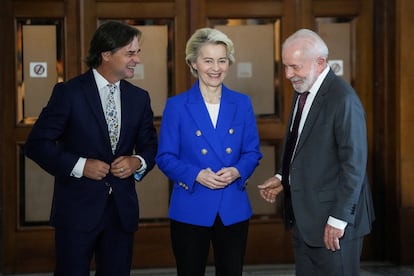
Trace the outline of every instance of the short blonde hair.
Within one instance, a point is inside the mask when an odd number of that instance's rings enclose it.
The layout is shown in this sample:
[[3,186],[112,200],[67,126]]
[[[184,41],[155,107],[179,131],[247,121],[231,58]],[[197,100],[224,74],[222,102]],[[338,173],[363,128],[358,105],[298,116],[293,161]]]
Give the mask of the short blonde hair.
[[198,58],[201,47],[207,44],[221,44],[226,47],[227,57],[231,66],[235,61],[234,52],[234,46],[233,42],[229,39],[227,35],[220,31],[216,29],[210,28],[203,28],[196,30],[187,42],[186,47],[186,58],[185,58],[187,65],[188,65],[193,76],[198,77],[198,73],[196,69],[194,69],[192,65]]

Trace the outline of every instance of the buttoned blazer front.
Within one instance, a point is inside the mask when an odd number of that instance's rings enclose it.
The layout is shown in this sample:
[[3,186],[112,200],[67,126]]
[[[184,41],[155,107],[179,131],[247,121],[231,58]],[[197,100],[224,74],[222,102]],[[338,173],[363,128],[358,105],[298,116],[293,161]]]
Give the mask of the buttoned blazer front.
[[[164,111],[161,124],[158,153],[156,159],[158,166],[173,183],[169,212],[169,218],[182,222],[202,226],[212,226],[218,213],[225,225],[233,224],[250,218],[252,212],[246,189],[247,182],[257,165],[261,157],[257,127],[253,109],[249,97],[240,93],[232,91],[223,85],[218,119],[216,128],[214,128],[199,88],[198,80],[190,90],[168,99]],[[224,167],[237,167],[241,177],[230,185],[223,189],[214,190],[207,188],[196,181],[196,177],[201,170],[209,168],[215,172]]]
[[106,121],[92,69],[85,73],[66,82],[56,84],[47,106],[43,109],[28,138],[25,147],[26,155],[55,177],[53,200],[51,214],[51,224],[56,227],[73,228],[83,231],[89,231],[95,227],[100,220],[104,210],[110,186],[113,190],[113,196],[118,209],[122,224],[127,231],[133,231],[137,229],[139,216],[138,203],[133,175],[126,179],[119,179],[109,173],[103,180],[97,181],[84,177],[78,178],[71,176],[71,172],[80,157],[96,159],[103,161],[109,164],[119,156],[129,156],[135,153],[143,157],[147,164],[147,172],[155,165],[154,160],[157,148],[157,140],[156,131],[153,125],[153,114],[148,93],[124,80],[120,81],[121,115],[121,126],[118,144],[115,154],[112,153]]
[[353,239],[364,235],[370,232],[374,214],[369,184],[366,172],[367,154],[367,135],[364,109],[357,95],[350,85],[331,71],[329,71],[318,92],[313,102],[302,130],[290,168],[290,178],[292,205],[297,226],[306,243],[312,246],[324,246],[323,238],[325,226],[329,216],[348,222],[343,239]]

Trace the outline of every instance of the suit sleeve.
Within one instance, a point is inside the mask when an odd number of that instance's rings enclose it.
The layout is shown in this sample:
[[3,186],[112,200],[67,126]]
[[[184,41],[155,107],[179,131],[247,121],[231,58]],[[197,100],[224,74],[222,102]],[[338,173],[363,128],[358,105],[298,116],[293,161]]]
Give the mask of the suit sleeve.
[[[147,166],[145,171],[138,176],[140,181],[155,165],[155,157],[157,150],[158,143],[156,130],[154,126],[154,121],[153,112],[151,108],[150,98],[148,94],[147,94],[145,106],[145,110],[143,114],[143,119],[141,126],[139,130],[137,140],[136,138],[135,150],[136,154],[143,158],[145,161]],[[136,175],[135,178],[138,180]]]
[[252,175],[255,169],[258,165],[259,161],[262,157],[260,150],[260,145],[258,132],[255,115],[254,114],[253,107],[250,100],[246,96],[245,125],[243,139],[240,158],[235,166],[238,170],[242,181],[238,182],[239,184],[239,188],[243,189],[245,188],[245,184],[250,176]]
[[338,151],[338,156],[340,164],[339,171],[339,183],[337,193],[337,204],[333,211],[332,216],[347,222],[353,224],[355,219],[355,209],[357,205],[366,174],[367,152],[367,140],[365,114],[361,103],[355,93],[347,94],[347,96],[342,104],[338,106],[339,110],[336,114],[335,135],[337,141]]
[[71,109],[69,100],[65,98],[65,87],[63,83],[57,83],[54,88],[48,103],[39,116],[28,137],[25,146],[25,154],[51,175],[58,176],[69,176],[79,157],[77,155],[63,151],[58,142],[64,133],[67,125]]
[[184,182],[188,187],[188,191],[192,193],[197,176],[201,169],[200,167],[189,162],[183,161],[181,157],[182,146],[181,129],[180,123],[182,119],[179,109],[182,108],[175,102],[169,99],[166,104],[163,114],[160,131],[158,152],[156,159],[158,166],[168,178],[175,182]]

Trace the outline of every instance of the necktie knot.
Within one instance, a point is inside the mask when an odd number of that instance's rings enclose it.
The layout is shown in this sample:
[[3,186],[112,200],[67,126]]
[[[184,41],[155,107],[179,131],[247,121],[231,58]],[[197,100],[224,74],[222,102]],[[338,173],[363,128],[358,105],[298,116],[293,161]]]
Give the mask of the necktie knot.
[[292,131],[293,132],[295,133],[295,142],[299,126],[299,123],[301,119],[303,109],[305,105],[307,97],[308,96],[310,92],[306,91],[301,93],[297,92],[299,96],[296,112],[296,114],[293,122]]
[[116,85],[114,84],[108,84],[107,87],[108,85],[109,93],[113,95],[114,95],[116,91]]
[[308,96],[310,92],[308,91],[306,91],[301,93],[297,92],[299,95],[298,111],[299,110],[303,110],[303,108],[305,104],[307,97]]

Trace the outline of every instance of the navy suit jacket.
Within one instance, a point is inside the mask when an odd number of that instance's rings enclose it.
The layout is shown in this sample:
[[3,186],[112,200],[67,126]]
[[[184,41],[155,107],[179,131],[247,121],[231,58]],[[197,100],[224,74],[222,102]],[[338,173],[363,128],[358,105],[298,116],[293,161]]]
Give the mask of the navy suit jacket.
[[[330,71],[324,80],[312,104],[298,142],[296,151],[293,157],[290,169],[290,180],[292,205],[297,226],[306,243],[312,246],[324,246],[323,238],[325,226],[329,216],[348,222],[343,239],[353,239],[364,235],[370,232],[374,216],[373,206],[370,189],[366,172],[367,156],[367,139],[365,113],[362,105],[357,95],[350,85]],[[295,97],[293,103],[297,102]]]
[[[198,80],[189,91],[168,99],[163,115],[160,132],[158,153],[156,159],[159,168],[174,182],[172,190],[169,212],[169,218],[185,223],[202,226],[212,226],[218,213],[225,225],[230,225],[250,218],[252,211],[245,186],[249,178],[258,164],[261,157],[258,133],[253,109],[249,97],[243,94],[230,90],[223,85],[220,107],[216,129],[213,125],[199,88]],[[210,168],[214,173],[224,167],[237,167],[241,177],[223,189],[212,190],[202,185],[195,180],[200,170]]]
[[133,154],[137,154],[143,157],[147,164],[147,172],[153,168],[157,145],[156,131],[153,124],[153,114],[148,93],[124,80],[120,81],[121,103],[121,127],[118,145],[115,154],[112,153],[105,117],[92,69],[85,73],[66,82],[56,84],[47,105],[42,111],[27,139],[25,147],[26,155],[55,177],[53,198],[51,214],[51,224],[56,227],[69,228],[74,228],[81,231],[89,231],[97,225],[102,216],[108,195],[110,185],[113,190],[113,196],[118,209],[122,225],[126,231],[135,231],[138,225],[139,215],[138,202],[133,175],[126,179],[119,179],[110,174],[101,181],[92,180],[85,177],[77,178],[70,175],[79,157],[98,159],[109,164],[119,156],[129,156]]

